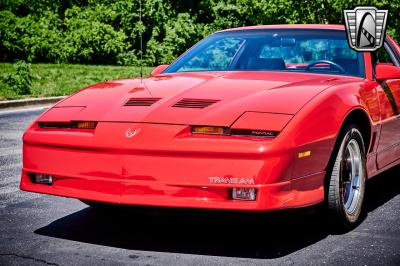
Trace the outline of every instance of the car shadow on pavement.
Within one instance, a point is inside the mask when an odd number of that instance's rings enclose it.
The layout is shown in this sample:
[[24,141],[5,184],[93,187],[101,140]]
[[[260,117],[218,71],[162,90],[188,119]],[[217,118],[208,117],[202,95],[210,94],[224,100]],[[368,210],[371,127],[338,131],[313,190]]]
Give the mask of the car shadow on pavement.
[[[177,209],[143,208],[123,208],[108,210],[99,210],[91,208],[86,208],[82,210],[57,220],[46,226],[35,231],[37,234],[87,243],[136,250],[208,255],[250,258],[277,258],[307,247],[323,239],[332,234],[338,234],[328,228],[324,215],[315,215],[306,209],[299,211],[285,211],[263,214]],[[369,213],[390,200],[400,193],[400,166],[367,182],[367,194],[364,219]]]

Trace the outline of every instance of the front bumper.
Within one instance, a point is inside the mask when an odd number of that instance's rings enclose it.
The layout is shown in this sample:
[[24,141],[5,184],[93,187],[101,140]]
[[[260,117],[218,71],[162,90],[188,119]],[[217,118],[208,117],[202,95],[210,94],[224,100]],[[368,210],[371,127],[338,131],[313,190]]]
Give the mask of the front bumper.
[[[102,151],[98,150],[66,148],[24,143],[24,164],[20,186],[22,190],[34,192],[95,201],[119,204],[197,208],[258,211],[302,207],[315,204],[322,201],[324,196],[323,187],[324,172],[317,173],[302,177],[281,182],[258,182],[266,175],[276,175],[272,171],[279,168],[280,160],[260,158],[249,158],[205,156],[193,156],[186,154],[168,156],[164,154],[124,152],[120,151]],[[231,200],[230,195],[230,190],[235,187],[257,188],[257,201],[249,201]],[[210,183],[210,177],[249,177],[255,180],[254,184],[224,184]],[[54,181],[52,185],[46,185],[33,183],[30,176],[31,172],[53,175]]]
[[[302,177],[292,178],[294,162],[294,151],[281,145],[279,150],[272,147],[276,142],[254,139],[211,136],[193,136],[186,125],[170,125],[156,124],[99,122],[94,132],[86,132],[58,129],[41,129],[35,123],[28,129],[23,138],[23,168],[21,182],[21,189],[28,191],[109,203],[139,205],[244,210],[268,210],[299,207],[315,204],[323,200],[323,172],[301,174]],[[257,201],[247,201],[231,200],[230,190],[235,187],[257,188]],[[30,172],[53,175],[54,182],[51,186],[33,183],[29,176]],[[141,133],[132,138],[126,138],[125,133],[128,128],[139,129]],[[214,182],[226,178],[237,181],[228,183]],[[301,165],[311,165],[313,158]],[[297,164],[296,172],[302,169]],[[252,182],[241,182],[240,180],[249,180]]]

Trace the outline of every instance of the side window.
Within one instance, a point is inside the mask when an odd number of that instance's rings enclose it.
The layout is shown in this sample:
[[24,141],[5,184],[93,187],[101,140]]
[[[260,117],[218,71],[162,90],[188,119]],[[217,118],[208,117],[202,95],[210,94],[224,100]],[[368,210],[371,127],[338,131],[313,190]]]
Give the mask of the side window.
[[396,66],[399,66],[399,62],[397,60],[394,55],[394,53],[391,49],[386,43],[384,46],[379,49],[374,53],[373,52],[374,64],[380,63],[387,64],[388,64]]
[[376,63],[382,63],[394,65],[394,64],[389,54],[385,48],[383,47],[376,51]]

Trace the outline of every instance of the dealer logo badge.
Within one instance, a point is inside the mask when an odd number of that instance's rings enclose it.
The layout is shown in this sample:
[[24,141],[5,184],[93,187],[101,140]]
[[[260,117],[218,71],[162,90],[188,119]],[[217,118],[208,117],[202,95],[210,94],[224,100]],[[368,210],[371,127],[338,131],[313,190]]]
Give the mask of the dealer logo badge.
[[386,25],[388,13],[388,10],[379,10],[374,7],[357,7],[353,10],[344,10],[345,23],[349,46],[354,50],[363,52],[366,51],[374,51],[382,47],[386,32]]

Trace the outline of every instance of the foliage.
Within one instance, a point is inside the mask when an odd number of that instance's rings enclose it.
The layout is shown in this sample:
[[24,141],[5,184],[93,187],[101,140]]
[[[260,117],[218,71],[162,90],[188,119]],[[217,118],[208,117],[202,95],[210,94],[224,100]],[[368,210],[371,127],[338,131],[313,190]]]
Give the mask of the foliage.
[[143,35],[143,56],[145,65],[153,65],[170,62],[200,39],[217,30],[237,26],[269,24],[304,23],[322,23],[343,24],[342,10],[361,5],[374,5],[380,8],[389,8],[389,33],[400,42],[400,20],[396,17],[400,12],[400,0],[253,0],[201,0],[197,1],[177,0],[142,0],[142,22],[140,22],[140,0],[0,0],[0,61],[26,60],[32,62],[140,65],[140,35]]
[[125,33],[121,30],[116,30],[111,24],[117,15],[116,13],[102,5],[98,5],[93,9],[82,9],[75,6],[66,10],[64,21],[65,31],[64,42],[65,44],[61,60],[62,62],[85,63],[89,63],[112,64],[117,62],[117,56],[121,53],[126,52],[129,46],[125,41],[126,37]]
[[31,93],[32,85],[32,77],[31,68],[30,64],[27,63],[23,61],[17,61],[14,65],[14,73],[9,74],[2,77],[4,83],[8,86],[7,90],[17,95],[28,95]]
[[[82,88],[102,81],[136,77],[140,76],[140,67],[116,66],[91,65],[57,64],[32,64],[30,73],[31,79],[30,96],[34,97],[57,96],[68,95]],[[15,64],[5,63],[0,63],[0,99],[14,99],[23,98],[24,96],[16,93],[6,82],[8,77],[16,75]],[[144,67],[144,74],[148,75],[153,68]],[[25,63],[18,63],[22,65],[28,65]]]

